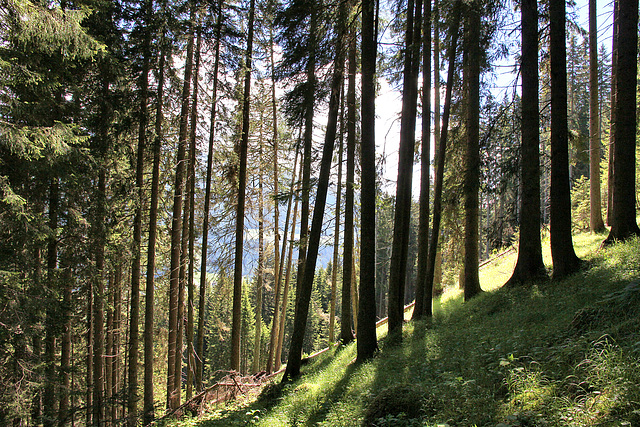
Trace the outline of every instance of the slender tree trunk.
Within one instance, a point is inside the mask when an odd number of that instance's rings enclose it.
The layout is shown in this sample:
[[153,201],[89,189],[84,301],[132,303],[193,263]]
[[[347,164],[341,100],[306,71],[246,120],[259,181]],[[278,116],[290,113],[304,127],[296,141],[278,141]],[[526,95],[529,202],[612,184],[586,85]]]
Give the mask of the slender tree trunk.
[[436,156],[434,192],[433,221],[429,244],[429,252],[426,273],[426,280],[425,289],[433,287],[436,264],[436,257],[438,250],[438,241],[440,230],[442,203],[442,195],[445,159],[449,120],[450,116],[452,92],[455,68],[456,48],[459,35],[459,29],[461,0],[457,0],[453,7],[453,19],[450,28],[451,41],[449,46],[448,55],[449,66],[446,86],[444,110],[443,112],[441,133],[436,151]]
[[353,315],[351,294],[353,271],[354,221],[354,202],[355,168],[356,132],[356,83],[357,61],[357,41],[356,30],[352,27],[350,33],[350,39],[348,57],[347,118],[347,159],[344,224],[344,237],[342,287],[341,316],[341,323],[340,340],[345,345],[354,340],[354,335],[352,321]]
[[[114,309],[114,293],[115,271],[109,271],[106,327],[105,361],[105,399],[109,404],[109,409],[113,406],[114,395],[112,394],[113,389],[112,385],[113,357],[115,350],[113,343],[114,329]],[[113,422],[110,410],[106,411],[105,423],[107,426],[111,426]]]
[[93,401],[92,422],[94,426],[99,426],[103,423],[104,417],[104,357],[104,296],[105,292],[104,277],[104,256],[106,236],[105,228],[106,192],[106,165],[102,164],[100,168],[96,201],[97,205],[96,231],[95,252],[95,266],[96,270],[93,289],[93,325],[94,329],[93,350]]
[[590,230],[594,233],[599,233],[605,230],[604,223],[602,217],[601,202],[601,197],[600,162],[601,158],[600,149],[600,122],[598,77],[597,36],[597,10],[596,6],[597,0],[589,0],[589,86],[590,98],[589,121],[590,143]]
[[[117,396],[121,386],[120,381],[120,339],[122,323],[122,266],[119,262],[115,268],[113,288],[113,320],[111,374],[111,396]],[[115,401],[111,406],[111,420],[118,420],[120,411]]]
[[[284,331],[286,315],[286,311],[288,303],[288,294],[293,253],[298,209],[298,198],[294,196],[295,183],[301,181],[302,171],[302,162],[300,165],[299,171],[296,175],[297,162],[299,157],[299,145],[298,145],[292,171],[292,179],[290,192],[291,196],[289,200],[285,225],[284,235],[286,238],[288,231],[287,227],[290,222],[291,205],[295,197],[293,215],[291,220],[292,228],[291,235],[290,235],[285,278],[283,286],[282,302],[274,306],[280,307],[278,322],[276,324],[277,331],[275,344],[274,361],[274,370],[279,371],[282,358],[282,348],[284,336]],[[282,248],[282,259],[285,259],[286,241]],[[283,264],[281,264],[279,278],[283,276]]]
[[550,237],[553,266],[553,278],[557,279],[575,273],[580,267],[580,261],[574,251],[571,232],[571,210],[568,147],[567,106],[566,40],[565,31],[565,0],[551,0],[549,5],[550,27],[550,43],[549,52],[551,72],[551,148]]
[[[150,66],[150,50],[151,36],[150,31],[146,31],[143,44],[143,61],[140,79],[140,101],[139,124],[136,171],[137,205],[135,211],[133,236],[131,278],[131,296],[129,322],[129,362],[127,404],[128,409],[127,426],[133,427],[138,423],[138,371],[139,349],[139,324],[140,302],[141,254],[142,228],[142,207],[145,199],[144,182],[144,164],[145,150],[147,143],[148,105],[148,77]],[[144,23],[150,23],[153,5],[151,0],[144,0]]]
[[616,10],[618,27],[618,49],[616,73],[615,104],[611,106],[615,111],[615,122],[612,126],[614,131],[613,160],[613,180],[612,209],[610,221],[611,229],[605,243],[609,244],[619,240],[624,240],[635,235],[640,235],[640,230],[636,221],[636,126],[637,78],[638,0],[618,0],[618,6]]
[[617,105],[616,97],[617,95],[618,55],[619,31],[619,9],[620,5],[619,0],[613,0],[614,18],[613,23],[612,46],[611,69],[611,85],[610,90],[611,94],[610,109],[609,155],[608,162],[608,169],[607,214],[606,221],[607,225],[611,226],[613,213],[614,174],[615,136],[616,135],[615,126],[617,122],[615,105]]
[[278,186],[278,126],[276,88],[276,82],[274,52],[274,39],[272,26],[271,25],[269,30],[270,38],[270,63],[272,83],[271,89],[273,124],[273,162],[274,208],[274,291],[275,297],[274,314],[272,320],[268,358],[267,359],[267,372],[271,372],[273,368],[274,346],[276,342],[277,330],[278,324],[277,320],[278,314],[278,307],[280,296],[280,285],[281,269],[280,246],[279,217]]
[[249,8],[248,36],[246,49],[243,104],[242,138],[240,144],[240,152],[239,181],[236,216],[235,245],[235,258],[233,304],[231,339],[232,343],[231,358],[231,370],[240,371],[241,339],[242,315],[242,278],[244,221],[245,205],[246,177],[248,142],[250,119],[250,95],[254,25],[255,5],[255,0],[251,0]]
[[331,288],[330,309],[329,316],[330,320],[329,329],[329,343],[332,344],[335,342],[335,322],[336,314],[338,266],[339,261],[340,225],[342,173],[343,150],[344,132],[345,128],[344,123],[344,97],[342,97],[340,133],[340,139],[338,151],[338,180],[336,188],[336,205],[334,231],[333,254]]
[[85,353],[86,353],[85,362],[86,367],[85,378],[86,387],[85,394],[86,409],[85,414],[85,425],[89,426],[92,425],[93,405],[93,337],[94,333],[93,322],[93,281],[88,279],[86,289],[87,296],[86,317],[86,344]]
[[520,183],[522,190],[520,216],[520,231],[518,257],[512,276],[507,283],[510,286],[546,277],[546,271],[543,263],[540,230],[540,206],[539,111],[538,88],[538,19],[537,0],[523,0],[521,8],[522,32],[522,54],[521,58],[522,96]]
[[337,29],[336,51],[332,79],[327,124],[319,177],[317,185],[317,191],[306,259],[303,271],[304,276],[296,292],[296,307],[293,333],[287,366],[283,378],[283,382],[297,377],[300,373],[302,350],[312,288],[315,272],[327,195],[339,112],[341,87],[343,83],[344,65],[345,60],[344,43],[346,37],[347,3],[341,3],[339,7]]
[[57,418],[55,405],[56,401],[55,391],[58,380],[56,373],[55,356],[57,328],[56,314],[58,305],[57,297],[58,241],[56,230],[58,226],[60,192],[59,187],[59,181],[57,177],[52,177],[49,187],[49,227],[52,235],[48,238],[47,249],[47,279],[49,291],[45,300],[47,303],[45,325],[45,381],[43,395],[43,426],[53,426]]
[[177,346],[178,337],[181,248],[183,198],[185,171],[185,158],[188,134],[189,100],[191,89],[193,50],[194,50],[193,23],[195,19],[195,5],[191,4],[190,20],[184,78],[181,99],[181,109],[176,169],[174,188],[174,195],[171,230],[170,276],[169,295],[169,319],[168,342],[167,371],[167,409],[174,409],[178,406],[180,390],[175,388],[176,376],[180,377],[181,373],[175,371],[176,359],[180,357],[180,350]]
[[199,75],[202,35],[202,31],[200,27],[198,28],[195,57],[195,66],[193,78],[193,98],[191,110],[191,120],[189,176],[189,191],[188,196],[190,201],[188,238],[189,240],[188,252],[188,277],[187,285],[188,289],[187,308],[187,325],[186,329],[187,347],[187,374],[186,397],[187,401],[191,399],[193,392],[194,373],[195,365],[194,336],[194,279],[195,257],[195,196],[196,164],[197,160],[196,153],[196,140],[198,117],[198,109]]
[[467,101],[466,122],[466,142],[465,169],[463,190],[465,218],[464,296],[465,302],[482,292],[479,281],[479,231],[478,226],[479,208],[480,160],[479,135],[480,85],[480,28],[481,24],[480,5],[474,0],[468,5],[465,27],[466,43],[465,88]]
[[362,362],[372,357],[377,349],[375,287],[376,254],[375,227],[376,188],[375,149],[375,79],[377,46],[375,10],[377,2],[369,0],[362,0],[362,69],[361,156],[361,242],[360,265],[360,282],[358,312],[358,320],[357,361]]
[[[283,246],[282,258],[280,252],[279,215],[278,188],[278,129],[275,67],[274,52],[274,45],[273,28],[270,26],[270,67],[272,82],[271,93],[273,121],[273,167],[274,203],[274,292],[275,298],[273,315],[270,336],[269,352],[267,360],[267,365],[266,369],[268,373],[272,373],[279,322],[280,287],[282,270],[281,263],[281,259],[284,258],[285,243]],[[284,234],[286,237],[287,231],[286,227],[289,220],[291,201],[287,213],[287,217]],[[296,151],[293,170],[295,174],[298,152]]]
[[419,209],[418,244],[418,268],[417,273],[415,303],[413,315],[413,319],[419,319],[425,316],[432,317],[432,288],[426,289],[425,282],[428,253],[428,242],[430,207],[429,203],[430,187],[430,165],[431,97],[431,5],[429,0],[424,0],[424,7],[422,35],[422,65],[423,75],[422,108],[421,173]]
[[61,378],[60,403],[58,417],[58,425],[63,426],[69,424],[70,414],[70,395],[72,390],[71,377],[72,368],[71,361],[71,339],[72,317],[72,309],[73,305],[72,298],[73,283],[71,267],[68,265],[68,261],[65,261],[62,280],[63,280],[63,299],[62,303],[63,315],[63,330],[61,346]]
[[[395,203],[393,239],[390,265],[388,318],[389,335],[401,331],[404,318],[404,293],[410,228],[412,180],[413,174],[413,161],[415,149],[415,128],[417,109],[418,64],[422,0],[408,0],[404,60],[402,108],[400,135],[397,187]],[[416,24],[414,29],[414,15]]]
[[207,258],[209,226],[209,215],[211,192],[211,183],[213,167],[213,155],[214,147],[218,97],[217,92],[218,86],[222,21],[223,17],[222,8],[223,0],[218,0],[217,7],[216,30],[215,37],[216,43],[213,75],[212,92],[212,100],[210,120],[210,127],[205,191],[204,212],[202,237],[200,277],[197,344],[196,355],[196,389],[199,393],[203,390],[204,354],[204,339],[205,311],[207,280]]
[[[307,50],[309,51],[309,56],[306,69],[307,79],[307,88],[304,101],[305,105],[304,130],[303,141],[303,161],[302,192],[299,252],[297,262],[297,268],[296,285],[298,289],[304,276],[304,269],[306,262],[306,254],[308,245],[310,202],[312,151],[313,123],[315,107],[316,85],[316,49],[317,15],[318,13],[314,3],[311,2],[309,38]],[[298,298],[298,292],[296,292],[296,301]]]
[[264,276],[264,207],[263,184],[263,168],[262,164],[263,152],[263,129],[262,125],[264,118],[261,111],[260,124],[259,148],[258,195],[258,239],[259,243],[258,252],[258,275],[256,283],[256,297],[255,320],[254,352],[253,357],[252,373],[257,373],[260,371],[261,347],[261,339],[263,298]]
[[159,73],[156,100],[155,135],[153,146],[153,158],[151,192],[147,262],[145,302],[144,360],[144,425],[150,424],[155,419],[154,384],[153,378],[154,372],[154,310],[156,249],[157,233],[161,149],[163,137],[163,110],[162,106],[164,95],[164,76],[165,60],[164,35],[162,35],[160,41],[161,48],[158,69]]

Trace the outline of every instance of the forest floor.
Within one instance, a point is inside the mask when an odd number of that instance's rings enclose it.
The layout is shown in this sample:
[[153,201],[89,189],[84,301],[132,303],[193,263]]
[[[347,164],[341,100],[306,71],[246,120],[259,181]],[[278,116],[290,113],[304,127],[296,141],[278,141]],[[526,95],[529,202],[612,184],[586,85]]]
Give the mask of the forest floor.
[[[432,322],[407,322],[400,340],[381,336],[379,353],[372,361],[354,365],[356,345],[334,347],[305,366],[300,379],[280,386],[278,378],[264,389],[260,397],[237,401],[232,405],[218,408],[202,417],[172,422],[173,427],[205,427],[255,424],[265,426],[356,426],[360,425],[395,426],[640,426],[640,239],[599,250],[604,235],[581,234],[574,237],[576,253],[587,262],[584,271],[562,281],[547,281],[513,289],[502,288],[515,263],[515,253],[501,258],[481,271],[481,282],[486,293],[463,305],[460,290],[448,290],[436,303]],[[550,263],[548,247],[544,255],[546,263]]]

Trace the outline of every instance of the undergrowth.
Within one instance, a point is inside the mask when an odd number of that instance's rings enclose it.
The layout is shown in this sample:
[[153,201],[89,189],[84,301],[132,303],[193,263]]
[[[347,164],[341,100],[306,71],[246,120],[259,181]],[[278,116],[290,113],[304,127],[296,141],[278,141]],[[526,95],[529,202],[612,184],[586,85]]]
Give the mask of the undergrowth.
[[588,269],[562,281],[546,281],[511,289],[500,288],[505,279],[504,270],[513,267],[515,254],[482,272],[481,279],[485,293],[463,305],[459,290],[450,290],[437,301],[433,321],[409,322],[404,327],[402,345],[391,344],[384,338],[379,342],[381,350],[373,360],[359,365],[354,364],[356,348],[353,344],[332,349],[304,368],[302,377],[293,383],[270,385],[257,400],[240,402],[210,413],[198,420],[183,420],[174,425],[207,427],[255,424],[263,426],[355,426],[359,425],[398,426],[640,426],[640,241],[636,239],[601,250],[597,248],[604,236],[583,234],[575,238],[576,253],[587,261]]

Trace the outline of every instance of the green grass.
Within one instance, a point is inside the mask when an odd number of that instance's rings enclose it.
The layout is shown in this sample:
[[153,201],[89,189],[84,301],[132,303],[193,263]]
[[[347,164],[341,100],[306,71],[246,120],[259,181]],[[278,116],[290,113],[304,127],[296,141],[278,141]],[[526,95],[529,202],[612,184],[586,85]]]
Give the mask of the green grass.
[[[305,366],[301,379],[283,386],[272,385],[260,399],[241,401],[212,413],[199,420],[184,420],[174,425],[207,427],[255,424],[263,426],[360,426],[375,398],[378,411],[375,425],[412,426],[640,426],[640,288],[628,285],[640,281],[640,240],[635,240],[598,251],[598,246],[605,236],[584,234],[574,237],[576,252],[587,261],[588,269],[562,281],[546,281],[515,289],[501,289],[515,261],[515,253],[483,269],[481,279],[485,292],[470,302],[462,304],[459,290],[449,290],[436,302],[433,322],[410,322],[405,325],[402,346],[381,339],[379,354],[369,362],[355,366],[355,346],[336,347]],[[413,418],[385,410],[384,406],[399,407],[402,403],[389,403],[388,397],[381,400],[385,389],[391,396],[413,390],[412,400],[420,401],[421,413]],[[396,393],[395,386],[408,386],[405,391]],[[545,260],[550,258],[546,249]]]

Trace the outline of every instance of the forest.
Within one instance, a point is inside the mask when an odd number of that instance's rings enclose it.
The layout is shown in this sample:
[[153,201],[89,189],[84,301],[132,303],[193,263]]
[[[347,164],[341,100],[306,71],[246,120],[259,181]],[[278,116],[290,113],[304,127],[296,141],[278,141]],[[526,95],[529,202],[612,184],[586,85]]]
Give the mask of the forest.
[[[384,0],[210,0],[1,0],[0,11],[0,426],[150,425],[231,373],[267,375],[280,372],[283,384],[299,378],[306,356],[333,345],[355,343],[357,364],[390,350],[379,345],[375,323],[387,317],[391,342],[403,341],[404,307],[413,302],[413,320],[432,319],[435,299],[448,289],[461,289],[466,304],[481,296],[480,265],[513,249],[518,257],[504,288],[519,289],[533,282],[564,280],[591,265],[574,251],[574,233],[591,232],[607,248],[640,235],[636,217],[638,201],[637,144],[638,0],[614,0],[610,5],[559,0]],[[552,268],[543,263],[543,239],[550,243]]]

